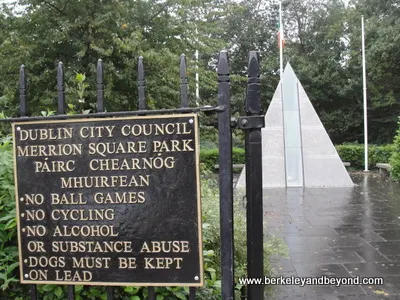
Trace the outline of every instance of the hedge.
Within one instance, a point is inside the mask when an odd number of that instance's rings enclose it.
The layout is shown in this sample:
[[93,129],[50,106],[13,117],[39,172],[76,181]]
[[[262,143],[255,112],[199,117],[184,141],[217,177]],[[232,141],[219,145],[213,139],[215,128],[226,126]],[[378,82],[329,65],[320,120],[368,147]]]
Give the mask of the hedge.
[[[337,145],[336,149],[343,162],[351,162],[351,168],[355,169],[360,170],[364,169],[364,145],[360,144],[345,144],[341,145]],[[381,146],[373,145],[368,145],[368,161],[369,169],[373,169],[377,163],[389,163],[390,158],[395,149],[394,144],[388,145],[379,145]]]
[[[364,146],[361,144],[345,144],[341,145],[337,145],[336,149],[343,162],[350,162],[352,169],[362,170],[364,167]],[[375,145],[369,145],[368,149],[369,165],[369,169],[375,168],[376,163],[388,163],[391,156],[395,149],[395,145],[389,144],[391,145],[383,145],[379,146]],[[218,164],[218,149],[214,149],[210,150],[200,150],[200,160],[208,170],[214,170],[214,166]],[[233,148],[233,164],[245,164],[245,150],[240,148]]]
[[391,166],[390,174],[392,178],[396,181],[400,181],[400,118],[399,116],[399,121],[398,123],[399,127],[396,132],[396,135],[393,142],[394,150],[389,162]]
[[[204,165],[206,169],[210,170],[214,170],[214,166],[219,164],[219,149],[212,149],[210,150],[201,150],[200,153],[200,162]],[[233,148],[232,152],[232,156],[233,164],[244,164],[245,162],[245,150],[240,148]]]

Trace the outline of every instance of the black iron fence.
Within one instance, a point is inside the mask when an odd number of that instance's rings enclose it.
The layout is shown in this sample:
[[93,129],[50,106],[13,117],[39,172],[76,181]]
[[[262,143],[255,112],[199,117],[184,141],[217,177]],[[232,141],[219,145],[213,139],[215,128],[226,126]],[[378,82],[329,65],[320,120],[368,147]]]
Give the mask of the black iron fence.
[[[246,164],[247,231],[248,247],[248,277],[261,277],[263,272],[262,172],[261,167],[261,129],[264,125],[261,109],[260,84],[260,69],[258,53],[254,51],[250,52],[248,71],[248,85],[245,105],[247,116],[241,117],[236,120],[231,119],[230,98],[230,80],[228,56],[227,51],[220,51],[217,70],[218,76],[218,106],[189,107],[188,94],[188,78],[186,68],[186,60],[183,54],[180,60],[180,93],[181,107],[176,109],[146,110],[145,83],[145,76],[143,58],[138,59],[138,111],[104,112],[104,79],[103,62],[99,59],[97,65],[97,112],[88,114],[65,115],[66,109],[63,63],[59,62],[57,72],[58,106],[57,115],[49,116],[28,116],[27,83],[25,67],[21,65],[20,72],[19,96],[20,102],[20,117],[0,120],[4,122],[19,122],[39,120],[54,120],[78,118],[96,118],[122,116],[170,114],[205,112],[218,114],[219,150],[219,176],[220,210],[221,262],[222,286],[222,299],[227,300],[234,299],[235,280],[234,273],[234,252],[233,195],[232,156],[232,128],[239,128],[245,130]],[[263,286],[248,286],[246,299],[259,300],[263,299]],[[36,285],[32,285],[30,289],[30,300],[38,299]],[[150,286],[148,290],[148,299],[155,300],[157,296],[154,287]],[[75,299],[74,285],[68,285],[68,300]],[[114,300],[113,287],[107,287],[107,300]],[[189,300],[196,300],[196,287],[190,287]]]

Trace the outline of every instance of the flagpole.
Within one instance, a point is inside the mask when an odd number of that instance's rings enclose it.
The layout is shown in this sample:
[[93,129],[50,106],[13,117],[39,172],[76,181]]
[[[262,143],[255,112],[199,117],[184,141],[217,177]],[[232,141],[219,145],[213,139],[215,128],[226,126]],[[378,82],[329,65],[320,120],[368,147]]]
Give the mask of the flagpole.
[[366,72],[365,51],[365,44],[364,39],[365,41],[364,24],[364,18],[362,15],[361,19],[362,33],[362,56],[363,78],[363,98],[364,120],[364,155],[365,167],[364,171],[368,171],[368,133],[367,114],[367,95],[366,76]]
[[198,63],[199,53],[197,49],[196,50],[195,54],[196,62],[196,72],[195,76],[196,84],[196,106],[199,106],[199,97],[200,99],[199,92],[199,78],[198,67]]
[[[198,62],[199,56],[199,52],[197,48],[195,52],[196,66],[195,65],[196,70],[195,76],[196,84],[196,106],[199,106],[199,97],[200,99],[199,92],[199,79],[198,66],[199,60]],[[196,26],[196,32],[195,30],[196,36],[196,48],[198,47],[198,33],[197,24]]]
[[282,3],[283,2],[279,1],[279,30],[280,30],[279,34],[280,42],[279,40],[280,54],[280,79],[282,82],[283,68],[283,40],[284,38],[283,33],[282,14]]

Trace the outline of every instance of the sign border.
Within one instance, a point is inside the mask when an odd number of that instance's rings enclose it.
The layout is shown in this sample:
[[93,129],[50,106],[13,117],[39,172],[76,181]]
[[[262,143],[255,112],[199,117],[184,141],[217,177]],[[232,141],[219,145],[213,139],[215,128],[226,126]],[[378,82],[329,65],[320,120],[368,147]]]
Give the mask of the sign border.
[[[200,186],[200,164],[199,157],[200,153],[199,140],[198,115],[195,113],[191,113],[187,114],[179,114],[136,116],[123,117],[93,118],[66,119],[64,120],[45,120],[22,122],[12,122],[13,148],[14,180],[15,192],[17,228],[20,277],[20,284],[45,284],[68,285],[81,285],[104,286],[175,286],[200,287],[204,285],[203,254],[202,217],[201,195]],[[163,283],[127,282],[120,282],[74,281],[46,281],[24,280],[23,265],[21,243],[21,238],[20,217],[18,187],[17,168],[16,147],[15,130],[18,125],[37,124],[64,123],[95,122],[97,121],[126,120],[151,119],[182,118],[184,117],[193,117],[194,121],[195,136],[196,142],[195,148],[196,180],[197,191],[198,231],[198,237],[200,272],[198,282],[188,283],[181,283],[173,282]]]

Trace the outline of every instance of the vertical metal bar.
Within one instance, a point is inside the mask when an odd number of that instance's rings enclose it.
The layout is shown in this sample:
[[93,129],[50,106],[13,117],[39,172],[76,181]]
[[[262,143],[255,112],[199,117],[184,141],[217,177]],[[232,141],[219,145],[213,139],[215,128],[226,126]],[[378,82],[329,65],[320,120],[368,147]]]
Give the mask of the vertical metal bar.
[[240,299],[247,299],[247,291],[246,286],[243,286],[240,290]]
[[234,300],[234,285],[233,252],[234,248],[233,237],[233,193],[232,170],[232,136],[230,122],[231,115],[230,104],[230,83],[228,59],[228,53],[222,50],[219,55],[218,66],[218,100],[220,106],[224,106],[225,110],[218,115],[219,147],[219,167],[220,205],[220,214],[221,256],[222,290],[222,299],[227,300]]
[[[20,68],[19,79],[19,91],[20,107],[19,112],[21,117],[26,116],[27,114],[27,104],[28,106],[26,92],[27,84],[26,86],[27,80],[25,70],[25,66],[21,64]],[[37,286],[35,285],[30,285],[29,295],[31,300],[37,300]]]
[[58,98],[58,108],[57,113],[60,114],[65,114],[65,95],[64,76],[63,63],[61,62],[58,63],[57,74],[57,78]]
[[106,287],[107,296],[107,300],[113,300],[114,298],[113,288],[109,286]]
[[[180,92],[181,98],[181,108],[185,108],[189,106],[188,99],[188,81],[187,72],[186,61],[186,57],[183,53],[180,57],[180,70],[181,90],[181,94]],[[196,298],[196,288],[194,287],[190,287],[189,290],[189,300],[195,300]]]
[[97,112],[104,112],[104,80],[103,67],[103,63],[101,59],[99,59],[97,63]]
[[[104,80],[103,63],[101,59],[98,59],[97,66],[97,112],[104,112]],[[114,298],[113,288],[107,285],[106,290],[107,296],[107,300],[113,300]]]
[[[59,61],[57,71],[57,79],[58,99],[58,107],[57,114],[65,114],[65,95],[64,76],[63,63]],[[74,300],[75,298],[75,290],[73,285],[68,285],[68,299],[70,300]]]
[[189,300],[196,300],[196,288],[194,287],[190,287],[189,290]]
[[[255,129],[245,129],[245,136],[246,174],[247,222],[247,270],[249,278],[263,278],[263,216],[262,193],[262,157],[261,134],[261,128]],[[248,78],[248,85],[246,99],[246,115],[251,116],[261,114],[260,77],[260,69],[258,53],[252,50],[249,55]],[[248,285],[248,300],[262,300],[264,291],[263,285]],[[243,118],[242,122],[247,121]]]
[[27,108],[26,89],[27,87],[26,83],[27,83],[25,71],[25,66],[23,65],[20,66],[19,81],[19,90],[20,106],[19,113],[20,111],[20,116],[26,116],[27,114],[28,109]]
[[[137,74],[138,78],[138,99],[139,103],[138,104],[139,110],[144,110],[146,109],[145,90],[145,77],[144,70],[143,57],[139,55],[138,62]],[[156,297],[155,288],[150,286],[149,288],[148,286],[148,299],[151,300],[156,300]]]
[[29,289],[30,298],[31,300],[35,300],[39,299],[37,297],[37,286],[35,285],[30,285],[30,291]]
[[181,107],[184,108],[188,107],[189,106],[188,97],[188,81],[187,72],[186,61],[186,57],[183,53],[180,58],[180,71],[181,91],[181,95],[180,93],[181,99]]
[[75,290],[74,285],[68,285],[68,300],[74,300],[75,298]]
[[149,287],[148,288],[148,299],[151,300],[156,300],[156,297],[155,288],[151,286]]
[[137,69],[138,75],[138,86],[139,110],[144,110],[146,109],[145,92],[145,78],[143,61],[143,57],[141,55],[138,59],[138,71]]

